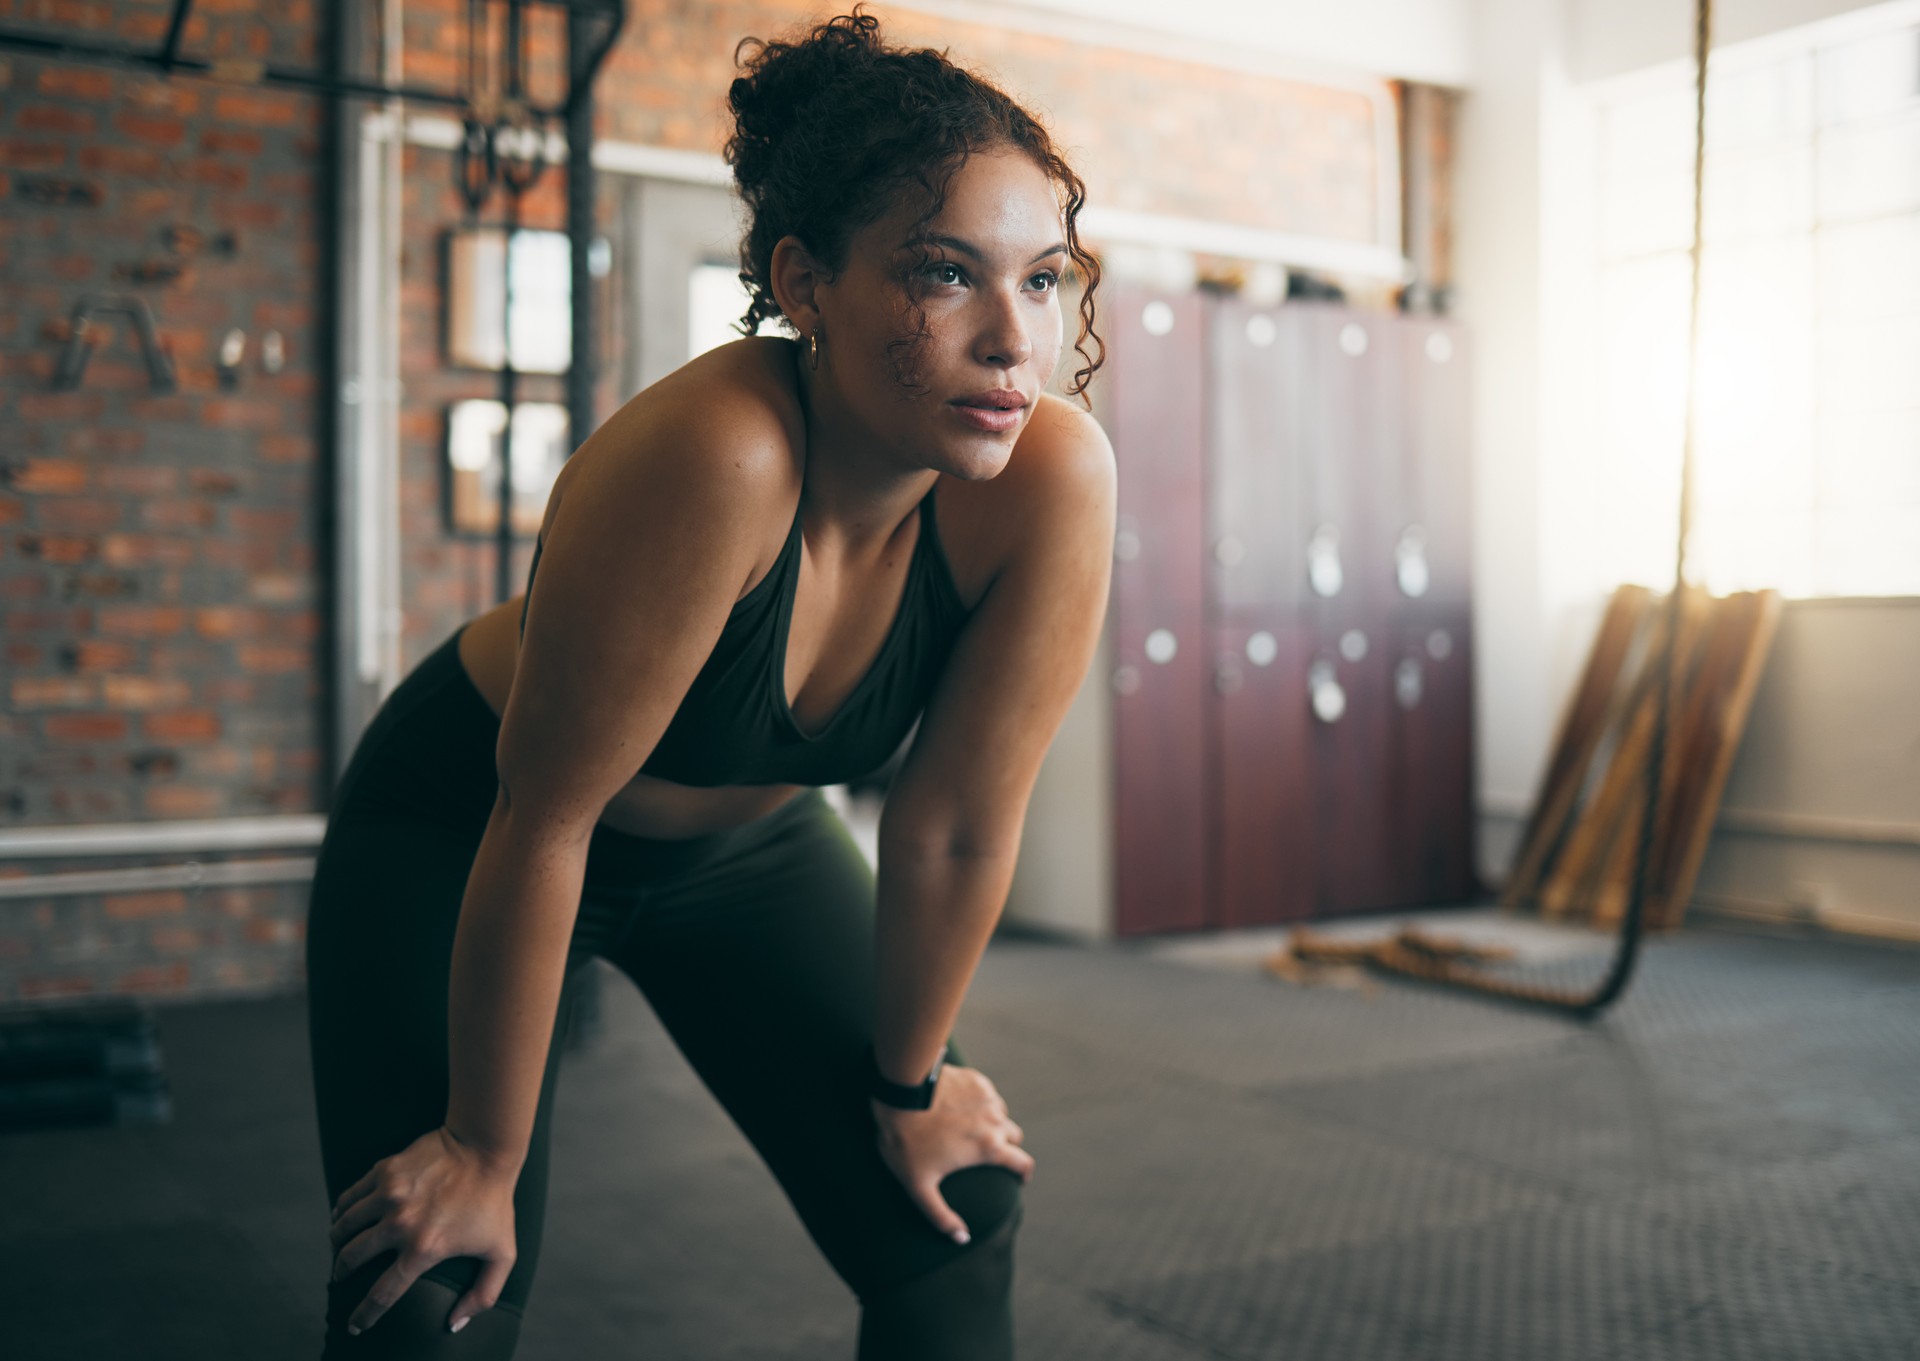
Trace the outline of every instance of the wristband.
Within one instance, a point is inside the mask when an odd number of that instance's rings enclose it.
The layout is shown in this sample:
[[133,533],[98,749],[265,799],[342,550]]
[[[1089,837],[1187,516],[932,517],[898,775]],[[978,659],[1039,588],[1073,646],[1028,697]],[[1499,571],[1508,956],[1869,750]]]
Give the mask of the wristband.
[[947,1046],[943,1045],[926,1078],[917,1085],[904,1085],[891,1081],[880,1069],[873,1046],[869,1044],[866,1051],[868,1074],[868,1095],[886,1105],[903,1110],[928,1110],[933,1101],[938,1079],[946,1060]]

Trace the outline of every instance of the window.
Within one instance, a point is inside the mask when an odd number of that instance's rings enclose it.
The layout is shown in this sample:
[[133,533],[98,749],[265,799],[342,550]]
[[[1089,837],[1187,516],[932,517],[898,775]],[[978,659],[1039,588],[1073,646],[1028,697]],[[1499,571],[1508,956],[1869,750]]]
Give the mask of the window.
[[[1920,30],[1912,4],[1902,4],[1715,52],[1709,81],[1695,515],[1689,574],[1716,592],[1771,586],[1790,596],[1920,595]],[[1607,546],[1612,579],[1670,582],[1672,517],[1647,514],[1647,505],[1672,506],[1677,487],[1684,390],[1694,100],[1691,71],[1677,67],[1596,87],[1598,446],[1607,474],[1596,483],[1606,523],[1634,527]]]

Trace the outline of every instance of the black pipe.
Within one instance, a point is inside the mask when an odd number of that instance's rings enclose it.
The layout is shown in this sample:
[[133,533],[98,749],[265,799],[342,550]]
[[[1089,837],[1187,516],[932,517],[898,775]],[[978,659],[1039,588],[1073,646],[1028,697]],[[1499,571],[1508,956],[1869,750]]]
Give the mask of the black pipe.
[[[285,89],[324,97],[381,100],[400,98],[418,103],[464,109],[468,103],[462,94],[409,85],[391,85],[258,63],[177,56],[169,63],[162,54],[95,44],[78,43],[0,28],[0,50],[13,50],[48,59],[93,62],[201,77],[229,83]],[[566,114],[567,100],[555,105],[529,105],[530,111],[539,119],[559,119]]]
[[[317,741],[325,783],[321,806],[330,808],[348,743],[358,735],[344,731],[343,661],[352,654],[354,640],[343,633],[341,616],[343,587],[340,578],[340,445],[345,418],[340,397],[347,377],[342,330],[344,275],[340,256],[353,225],[348,221],[347,110],[342,98],[333,96],[321,125],[321,203],[327,207],[317,215],[317,262],[314,351],[319,397],[317,408],[316,544],[329,569],[317,572],[316,591],[319,616],[325,623],[316,641],[317,664],[330,689],[319,716]],[[343,80],[351,71],[357,46],[358,6],[323,5],[321,48],[335,77]]]
[[619,32],[625,8],[619,5],[604,37],[595,46],[592,16],[570,11],[568,22],[570,93],[566,114],[567,155],[567,217],[570,248],[571,356],[567,379],[570,447],[577,448],[591,434],[597,423],[596,392],[599,369],[591,255],[596,232],[596,175],[592,160],[595,132],[594,75]]
[[171,71],[177,63],[179,47],[193,0],[176,0],[160,59],[164,67]]

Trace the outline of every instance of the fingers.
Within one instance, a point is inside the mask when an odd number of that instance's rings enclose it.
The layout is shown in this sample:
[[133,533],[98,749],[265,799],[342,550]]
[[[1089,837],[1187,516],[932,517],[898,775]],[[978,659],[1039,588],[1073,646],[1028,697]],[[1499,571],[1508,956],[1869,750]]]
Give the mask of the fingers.
[[333,1217],[337,1220],[348,1208],[371,1191],[375,1185],[381,1164],[376,1165],[344,1191],[334,1203],[332,1210]]
[[970,1234],[964,1219],[947,1204],[939,1190],[937,1178],[922,1178],[909,1188],[912,1198],[936,1229],[960,1245],[970,1243]]
[[514,1263],[513,1255],[502,1258],[489,1258],[471,1289],[457,1302],[450,1317],[450,1331],[459,1332],[473,1316],[492,1308],[496,1304]]
[[350,1317],[347,1327],[348,1334],[356,1335],[373,1326],[412,1286],[418,1278],[434,1262],[427,1257],[403,1253],[377,1280]]
[[351,1240],[363,1230],[378,1222],[384,1213],[384,1207],[377,1197],[365,1196],[342,1212],[337,1214],[327,1236],[336,1249]]
[[996,1161],[999,1165],[1005,1166],[1019,1174],[1024,1182],[1030,1182],[1036,1163],[1033,1156],[1010,1142],[997,1156]]

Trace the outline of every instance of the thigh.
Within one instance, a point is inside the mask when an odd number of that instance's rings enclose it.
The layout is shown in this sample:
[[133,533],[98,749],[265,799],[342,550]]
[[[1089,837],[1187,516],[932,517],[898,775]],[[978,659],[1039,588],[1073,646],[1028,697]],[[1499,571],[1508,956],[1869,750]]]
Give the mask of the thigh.
[[[931,1226],[881,1159],[865,1091],[865,1049],[872,1032],[874,876],[839,818],[814,795],[799,816],[780,816],[779,831],[707,870],[649,894],[645,909],[609,958],[638,984],[685,1056],[763,1158],[835,1271],[863,1298],[933,1271],[966,1253]],[[1017,1213],[1019,1178],[1003,1168],[979,1167],[952,1173],[942,1188],[978,1242]]]
[[[433,827],[394,821],[330,827],[316,867],[308,918],[307,991],[314,1091],[329,1203],[381,1159],[399,1151],[444,1121],[448,1089],[448,977],[455,929],[477,841]],[[518,1313],[530,1294],[543,1224],[550,1111],[572,988],[564,989],[528,1154],[515,1193],[518,1259],[501,1296],[501,1306]],[[478,1258],[449,1258],[428,1271],[427,1278],[464,1292],[479,1273]],[[384,1253],[329,1292],[350,1294],[355,1304],[394,1258]]]

